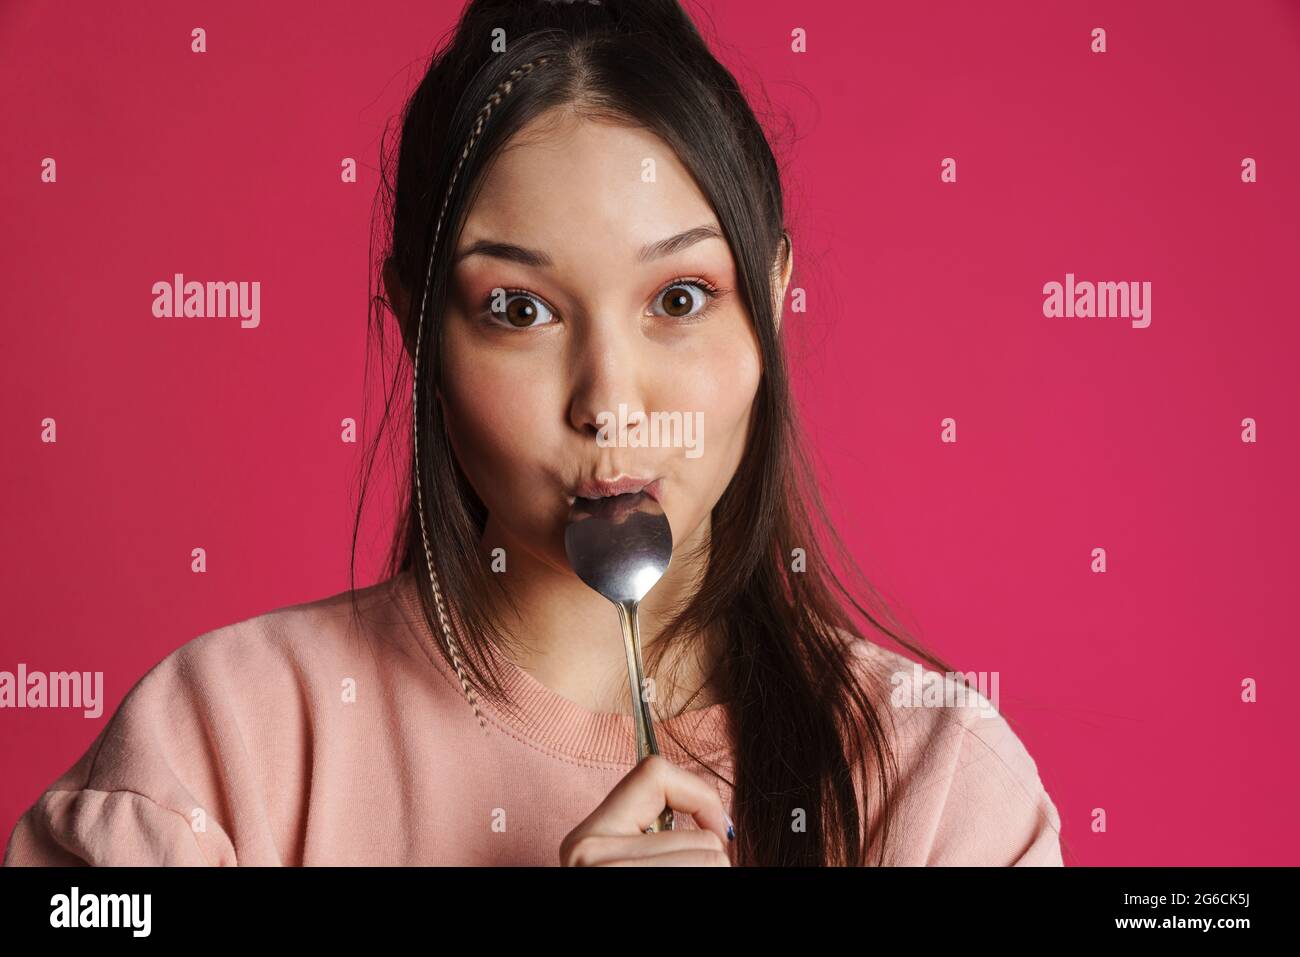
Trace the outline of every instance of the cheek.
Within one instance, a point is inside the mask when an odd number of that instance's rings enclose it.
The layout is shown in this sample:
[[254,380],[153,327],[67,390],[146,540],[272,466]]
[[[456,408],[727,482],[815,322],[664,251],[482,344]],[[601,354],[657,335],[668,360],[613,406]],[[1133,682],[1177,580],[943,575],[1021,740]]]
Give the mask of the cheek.
[[443,402],[453,445],[462,468],[489,508],[496,502],[509,501],[519,487],[534,480],[545,450],[542,446],[548,412],[554,405],[546,400],[555,384],[538,375],[536,364],[522,362],[519,356],[504,355],[498,350],[476,347],[470,339],[457,332],[452,323],[444,339]]
[[665,389],[663,407],[693,416],[697,411],[700,432],[692,438],[693,447],[668,456],[669,483],[665,489],[664,504],[672,526],[675,546],[692,539],[733,478],[744,452],[754,400],[761,378],[762,368],[758,342],[747,315],[741,312],[724,326],[720,325],[687,353],[674,356],[670,385]]
[[680,363],[674,373],[679,409],[702,411],[706,437],[718,452],[744,437],[751,408],[761,376],[761,362],[758,343],[747,318],[742,314],[724,330],[709,338],[688,362]]

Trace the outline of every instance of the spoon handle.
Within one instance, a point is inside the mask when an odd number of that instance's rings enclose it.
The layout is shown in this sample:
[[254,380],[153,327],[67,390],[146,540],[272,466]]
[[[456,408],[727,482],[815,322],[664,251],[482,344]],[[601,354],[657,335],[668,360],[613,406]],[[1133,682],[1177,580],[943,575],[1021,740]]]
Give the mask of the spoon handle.
[[[618,609],[625,645],[630,685],[632,687],[638,763],[646,757],[660,754],[655,737],[651,710],[643,692],[644,671],[641,653],[638,618],[638,603],[634,601],[614,602]],[[665,807],[652,824],[646,828],[646,833],[674,830],[674,810],[670,807]]]

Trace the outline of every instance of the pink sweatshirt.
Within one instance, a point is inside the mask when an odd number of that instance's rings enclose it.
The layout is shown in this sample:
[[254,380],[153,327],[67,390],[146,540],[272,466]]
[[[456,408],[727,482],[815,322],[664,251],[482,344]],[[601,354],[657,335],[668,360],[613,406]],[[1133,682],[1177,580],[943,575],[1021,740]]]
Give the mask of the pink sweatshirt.
[[[518,666],[507,666],[508,689],[523,711],[515,718],[478,699],[489,733],[481,729],[454,673],[422,619],[413,580],[404,576],[361,591],[364,631],[351,628],[347,593],[266,613],[201,635],[169,654],[134,686],[84,755],[23,814],[9,839],[4,865],[557,865],[559,844],[633,766],[635,736],[631,714],[593,713],[551,691]],[[1059,817],[1025,748],[1001,716],[976,706],[899,708],[884,704],[898,726],[899,804],[886,863],[902,865],[1060,865]],[[731,778],[730,720],[720,703],[655,724],[662,755],[714,783],[729,812],[732,789],[689,761],[664,730],[671,728]],[[871,643],[855,641],[856,661],[910,674],[914,662]],[[688,814],[677,813],[678,828],[697,826]]]

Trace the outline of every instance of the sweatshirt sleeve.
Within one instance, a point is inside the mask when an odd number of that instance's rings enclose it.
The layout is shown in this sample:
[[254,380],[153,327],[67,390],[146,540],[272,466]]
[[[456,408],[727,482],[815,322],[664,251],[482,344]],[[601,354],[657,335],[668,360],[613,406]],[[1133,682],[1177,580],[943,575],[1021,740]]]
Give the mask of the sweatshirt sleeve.
[[[878,803],[869,809],[872,859],[889,866],[1062,866],[1059,812],[1042,783],[1035,762],[1004,716],[981,694],[958,694],[953,678],[939,674],[898,653],[859,639],[850,645],[866,682],[864,691],[879,704],[897,761],[887,816]],[[917,706],[908,693],[894,697],[895,688],[915,687],[917,671],[943,682],[945,706]],[[889,818],[888,841],[881,834],[884,818]]]
[[947,785],[937,816],[926,864],[932,866],[1064,866],[1060,846],[1060,814],[1041,782],[1035,762],[1003,716],[995,712],[987,715],[974,708],[966,710],[960,723],[960,739],[955,748]]
[[61,790],[49,789],[19,820],[11,836],[4,859],[4,866],[140,866],[209,865],[187,819],[176,811],[165,808],[147,796],[124,789],[105,791],[88,788]]
[[9,837],[3,861],[5,866],[85,866],[236,865],[235,845],[218,819],[225,820],[233,805],[227,782],[248,790],[235,762],[240,729],[231,714],[234,687],[215,653],[229,631],[183,646],[156,665],[131,688],[84,754],[22,814]]

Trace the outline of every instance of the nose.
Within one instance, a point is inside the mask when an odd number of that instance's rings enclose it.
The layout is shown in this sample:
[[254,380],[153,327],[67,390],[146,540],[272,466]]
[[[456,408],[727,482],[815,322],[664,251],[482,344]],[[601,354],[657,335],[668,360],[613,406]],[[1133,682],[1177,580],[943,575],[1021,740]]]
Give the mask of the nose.
[[650,345],[640,334],[637,324],[603,317],[592,317],[571,340],[571,352],[568,358],[570,369],[569,421],[573,428],[594,440],[604,426],[608,432],[609,416],[618,421],[620,403],[625,404],[629,415],[647,409],[647,395],[650,359]]

